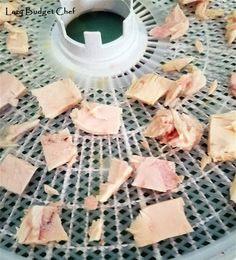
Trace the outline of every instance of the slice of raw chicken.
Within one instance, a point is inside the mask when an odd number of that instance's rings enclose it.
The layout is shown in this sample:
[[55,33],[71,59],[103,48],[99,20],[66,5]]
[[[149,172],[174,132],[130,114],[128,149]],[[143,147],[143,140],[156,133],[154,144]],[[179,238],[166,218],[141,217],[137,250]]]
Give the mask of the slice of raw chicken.
[[118,134],[121,125],[121,121],[122,109],[118,107],[114,106],[101,104],[97,103],[82,102],[82,106],[80,110],[79,109],[75,109],[71,112],[70,116],[76,128],[95,135],[109,135]]
[[13,26],[10,24],[6,22],[5,21],[4,26],[8,31],[9,33],[7,37],[7,49],[13,54],[27,54],[29,50],[28,36],[26,31],[25,29],[21,27]]
[[9,191],[21,195],[30,181],[37,168],[29,163],[10,154],[8,154],[5,158],[0,164],[0,186],[3,187]]
[[182,178],[176,175],[175,167],[175,163],[166,160],[162,160],[154,157],[148,157],[132,156],[130,159],[131,166],[133,163],[136,171],[134,182],[131,184],[138,187],[155,190],[160,192],[164,192],[172,190],[178,187],[178,185],[182,182]]
[[226,39],[229,44],[232,44],[236,39],[236,11],[235,9],[227,19],[226,32]]
[[169,89],[166,95],[165,101],[164,105],[167,106],[173,107],[177,102],[179,97],[187,97],[192,95],[196,93],[201,89],[206,86],[206,82],[207,82],[206,78],[201,70],[197,69],[196,68],[193,72],[182,76],[181,78],[176,81],[176,85]]
[[164,109],[158,111],[154,117],[152,121],[148,126],[144,132],[145,137],[157,138],[162,143],[167,144],[172,147],[182,149],[188,151],[192,150],[195,146],[199,143],[203,133],[203,128],[201,124],[197,119],[192,116],[185,114],[180,114],[175,110],[170,110]]
[[98,220],[92,222],[92,224],[89,228],[88,232],[89,238],[89,242],[95,241],[99,241],[100,240],[102,235],[103,221],[102,219],[98,219]]
[[220,9],[212,9],[214,8],[209,9],[208,7],[210,3],[210,0],[179,0],[179,3],[185,5],[189,4],[193,4],[195,8],[195,14],[198,19],[202,20],[215,19],[215,18],[224,16],[224,10]]
[[76,106],[82,99],[81,94],[79,89],[72,80],[68,79],[64,79],[66,80],[60,80],[56,82],[50,84],[44,87],[37,89],[32,90],[32,94],[36,97],[42,109],[43,114],[47,118],[54,118],[72,108]]
[[10,125],[1,129],[0,130],[0,148],[4,148],[9,146],[14,145],[14,141],[18,136],[22,135],[27,132],[35,128],[40,125],[39,124],[40,120],[34,120],[30,121],[27,121],[23,123],[20,124]]
[[0,94],[1,92],[0,101],[0,110],[5,108],[6,106],[11,105],[15,107],[17,106],[18,102],[18,98],[19,98],[25,95],[27,91],[25,87],[14,75],[10,74],[7,72],[2,72],[0,75]]
[[10,22],[15,21],[17,17],[12,13],[17,11],[19,7],[19,4],[15,2],[8,2],[6,3],[0,3],[0,25],[4,23],[5,22]]
[[59,194],[59,192],[55,189],[50,186],[45,184],[44,187],[44,189],[45,193],[46,193],[51,196],[56,195],[58,196]]
[[234,73],[232,73],[230,80],[230,87],[232,95],[236,97],[236,72]]
[[50,171],[64,164],[69,163],[74,160],[77,154],[77,150],[76,145],[74,145],[72,141],[72,137],[68,129],[65,129],[55,134],[49,134],[42,135],[41,140],[42,145],[43,147],[43,151],[47,165],[48,170]]
[[232,161],[236,159],[236,111],[232,111],[224,114],[216,114],[211,116],[210,119],[210,125],[208,141],[208,155],[212,158],[214,162],[217,162]]
[[51,242],[68,241],[68,237],[62,225],[61,220],[58,213],[59,209],[56,204],[52,204],[47,206],[40,206],[36,205],[30,208],[25,215],[19,228],[16,235],[18,243],[28,245],[32,245],[36,244],[41,245],[45,245]]
[[170,88],[175,86],[175,82],[166,78],[158,76],[159,75],[153,74],[148,74],[143,76],[131,85],[127,92],[126,91],[126,96],[135,100],[139,100],[146,104],[153,105],[162,97],[165,95]]
[[111,164],[108,177],[108,181],[105,183],[101,184],[99,194],[97,197],[98,201],[103,203],[107,201],[112,195],[118,191],[120,187],[131,175],[132,171],[132,167],[130,167],[126,161],[120,160],[114,158],[111,160]]
[[182,10],[181,9],[179,5],[177,5],[173,10],[167,17],[164,24],[159,26],[154,27],[148,34],[152,36],[159,39],[166,38],[170,36],[170,40],[174,40],[179,38],[185,35],[189,28],[189,21]]
[[231,185],[230,190],[230,199],[236,203],[236,175],[235,173],[234,179]]
[[178,58],[171,60],[167,62],[163,65],[162,64],[161,69],[165,72],[169,72],[180,71],[184,68],[194,60],[194,57],[184,57],[182,58]]
[[85,198],[84,207],[87,211],[89,211],[96,210],[98,206],[98,201],[96,197],[94,196],[89,196]]
[[128,231],[132,233],[134,237],[137,246],[142,247],[156,243],[162,240],[186,234],[192,232],[193,230],[185,215],[184,210],[184,202],[182,198],[166,201],[149,206],[142,209],[136,219],[132,223]]

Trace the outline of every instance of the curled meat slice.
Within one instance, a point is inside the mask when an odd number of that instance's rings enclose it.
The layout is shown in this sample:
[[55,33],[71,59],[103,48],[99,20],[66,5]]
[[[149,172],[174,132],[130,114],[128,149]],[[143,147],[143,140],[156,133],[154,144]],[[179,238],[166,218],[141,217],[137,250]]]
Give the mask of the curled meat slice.
[[118,134],[121,125],[121,121],[122,109],[118,107],[114,106],[95,103],[83,102],[81,110],[75,109],[71,112],[70,116],[76,128],[95,135],[109,135]]
[[192,72],[182,76],[179,80],[176,81],[176,85],[169,89],[169,90],[166,95],[165,102],[165,106],[169,106],[173,107],[176,103],[177,102],[179,97],[185,97],[190,96],[196,93],[201,89],[206,86],[206,82],[207,82],[206,78],[201,70],[196,69]]
[[132,84],[126,93],[126,96],[135,100],[139,100],[146,104],[153,105],[162,97],[164,96],[171,87],[175,85],[175,82],[166,78],[153,74],[146,74]]
[[180,71],[184,68],[190,63],[194,60],[194,57],[184,57],[182,58],[178,58],[171,60],[167,62],[163,65],[162,64],[161,69],[165,72],[169,72]]
[[37,205],[30,208],[25,215],[19,228],[16,235],[18,243],[27,245],[38,244],[45,245],[50,242],[68,241],[68,237],[62,225],[58,212],[58,206],[52,204],[47,206],[39,206]]
[[134,237],[137,246],[142,247],[153,244],[162,240],[186,234],[192,232],[193,230],[185,215],[184,210],[184,202],[182,198],[178,198],[176,199],[170,200],[159,203],[146,207],[142,209],[137,217],[131,224],[128,231],[132,233]]
[[193,117],[189,115],[185,114],[180,114],[175,110],[170,110],[164,109],[157,112],[153,119],[144,132],[145,137],[157,138],[162,143],[167,144],[174,148],[177,148],[189,151],[195,147],[199,143],[203,133],[203,128],[199,121]]
[[174,40],[179,38],[186,34],[189,28],[189,22],[183,11],[181,9],[179,5],[177,5],[173,10],[167,17],[164,24],[159,26],[154,27],[149,33],[152,36],[159,39],[166,38],[170,36],[170,40]]

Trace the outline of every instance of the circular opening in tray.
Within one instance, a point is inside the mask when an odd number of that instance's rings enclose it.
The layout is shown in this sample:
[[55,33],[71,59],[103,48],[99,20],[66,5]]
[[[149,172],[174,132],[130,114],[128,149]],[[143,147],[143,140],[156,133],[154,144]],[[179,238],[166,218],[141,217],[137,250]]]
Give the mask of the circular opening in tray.
[[101,33],[102,41],[103,44],[111,42],[117,39],[122,36],[123,32],[123,22],[125,18],[119,14],[113,12],[105,11],[96,11],[94,12],[89,12],[85,13],[74,19],[67,25],[66,30],[68,36],[74,40],[81,43],[85,43],[84,34],[85,31],[91,32],[95,32],[97,31]]

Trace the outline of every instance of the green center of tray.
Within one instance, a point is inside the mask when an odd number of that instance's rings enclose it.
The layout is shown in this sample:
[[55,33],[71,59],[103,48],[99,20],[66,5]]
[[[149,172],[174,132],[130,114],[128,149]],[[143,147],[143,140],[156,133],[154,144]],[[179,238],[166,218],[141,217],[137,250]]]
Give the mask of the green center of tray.
[[93,32],[97,31],[101,32],[102,40],[103,43],[108,43],[115,40],[120,37],[123,33],[123,25],[124,17],[114,13],[110,12],[100,11],[92,12],[83,14],[71,21],[68,25],[66,29],[68,36],[74,40],[81,43],[85,43],[84,32],[87,31]]

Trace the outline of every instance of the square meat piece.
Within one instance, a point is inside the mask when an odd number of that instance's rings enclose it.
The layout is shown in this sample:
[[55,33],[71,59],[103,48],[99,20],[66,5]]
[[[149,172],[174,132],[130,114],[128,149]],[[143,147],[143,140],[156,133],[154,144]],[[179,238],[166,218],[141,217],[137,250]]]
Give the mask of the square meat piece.
[[76,145],[74,145],[72,141],[72,137],[68,129],[65,129],[56,134],[46,134],[41,137],[41,141],[43,148],[43,150],[47,165],[47,167],[49,171],[60,166],[64,164],[73,162],[77,154],[77,150]]
[[64,79],[66,80],[60,80],[56,82],[50,84],[44,87],[37,89],[32,90],[32,94],[36,97],[42,109],[42,111],[45,117],[48,118],[52,119],[72,108],[76,106],[82,99],[82,97],[79,89],[72,80],[68,79]]
[[27,91],[26,90],[25,86],[13,75],[8,73],[9,72],[2,72],[0,75],[0,110],[5,108],[7,105],[11,105],[15,107],[17,106],[18,102],[18,98],[19,98],[25,95]]
[[3,187],[9,191],[21,195],[30,181],[37,168],[29,163],[10,154],[5,157],[5,158],[0,164],[0,186]]
[[193,230],[186,217],[184,211],[184,202],[182,198],[179,198],[166,201],[149,206],[142,209],[137,217],[132,223],[128,231],[132,233],[134,237],[137,246],[142,247],[153,244],[162,240],[186,234],[192,232]]

